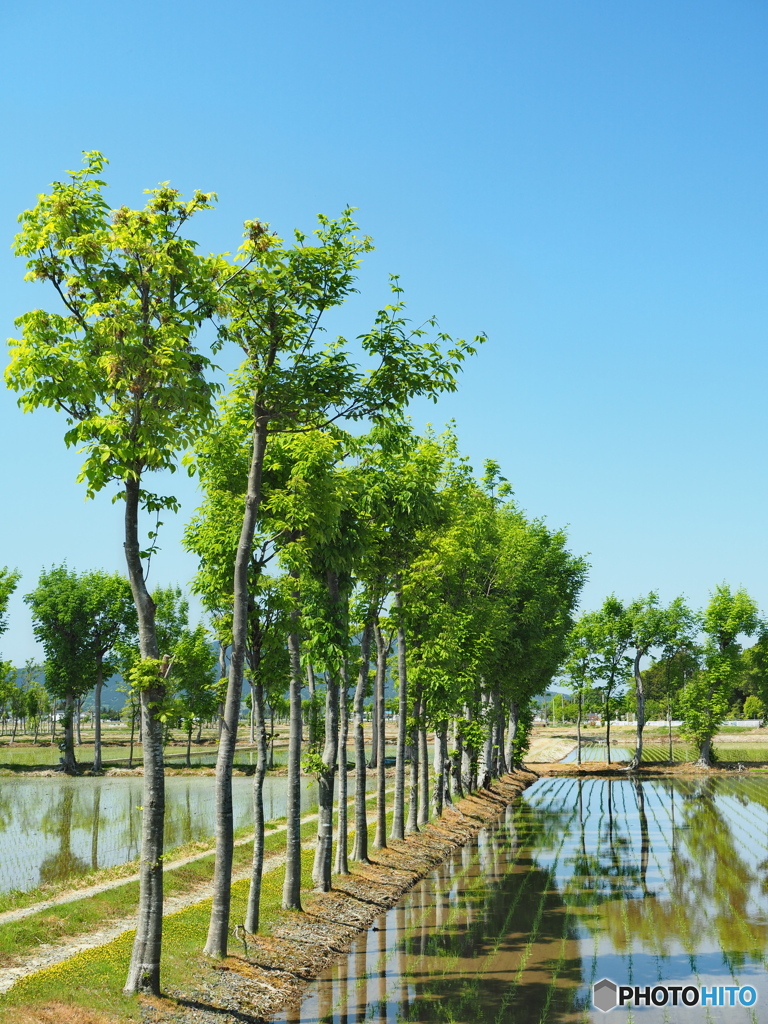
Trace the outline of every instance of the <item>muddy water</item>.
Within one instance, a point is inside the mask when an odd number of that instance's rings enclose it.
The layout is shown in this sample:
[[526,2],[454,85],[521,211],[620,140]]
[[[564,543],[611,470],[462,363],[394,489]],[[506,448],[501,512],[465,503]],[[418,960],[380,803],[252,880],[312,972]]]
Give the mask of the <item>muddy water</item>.
[[[351,951],[313,985],[301,1006],[280,1019],[303,1024],[325,1021],[349,1024],[353,1021],[554,1024],[573,1022],[768,1022],[768,885],[768,780],[732,778],[677,780],[544,779],[532,786],[500,821],[422,882],[357,941]],[[591,1006],[592,985],[604,978],[630,986],[752,986],[758,995],[755,1005],[615,1008],[609,1017]]]
[[[134,777],[85,778],[0,779],[0,892],[31,889],[38,885],[137,859],[140,853],[143,779]],[[214,778],[171,777],[166,779],[165,849],[212,836],[214,829]],[[233,778],[233,804],[235,828],[246,828],[252,820],[252,779]],[[267,777],[264,783],[265,814],[268,821],[286,815],[287,778]],[[316,784],[302,780],[302,810],[309,810],[317,805]]]

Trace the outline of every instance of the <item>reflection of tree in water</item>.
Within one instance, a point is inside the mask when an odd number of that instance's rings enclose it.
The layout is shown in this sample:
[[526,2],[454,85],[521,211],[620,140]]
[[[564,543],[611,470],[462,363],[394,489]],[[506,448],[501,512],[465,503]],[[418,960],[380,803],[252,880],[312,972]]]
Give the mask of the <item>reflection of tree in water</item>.
[[398,1020],[441,1021],[553,1020],[573,1011],[582,981],[581,959],[576,936],[554,882],[554,867],[542,868],[533,860],[530,838],[536,836],[543,846],[551,841],[555,858],[574,808],[560,810],[520,803],[508,820],[488,835],[470,866],[460,853],[435,873],[437,894],[431,894],[426,942],[411,903],[412,922],[402,948],[408,955],[407,976],[415,999],[399,1008]]
[[76,793],[72,786],[64,785],[61,789],[57,807],[53,817],[45,816],[43,827],[46,834],[55,835],[59,842],[59,850],[45,858],[40,865],[40,883],[59,881],[69,876],[87,873],[89,866],[85,861],[74,856],[71,849],[71,835],[73,827],[78,827],[83,813],[77,814],[77,820],[73,826]]
[[[693,954],[708,940],[719,942],[726,965],[735,972],[749,955],[761,955],[768,938],[768,924],[754,919],[753,900],[760,897],[762,869],[739,844],[728,816],[740,808],[720,802],[723,796],[743,795],[728,779],[643,783],[629,779],[620,781],[574,780],[542,787],[507,813],[505,826],[484,836],[471,859],[466,847],[417,886],[393,918],[379,920],[379,933],[369,935],[347,962],[348,971],[368,981],[349,990],[363,993],[347,1021],[396,1019],[430,1022],[549,1022],[581,1019],[585,986],[580,936],[585,928],[609,939],[620,955],[643,947],[663,957],[675,942]],[[393,942],[393,923],[398,934],[385,966],[376,956],[384,950],[387,929]],[[743,818],[754,819],[754,804]]]
[[698,943],[704,936],[717,939],[722,950],[734,954],[737,963],[743,961],[741,954],[748,953],[761,958],[768,939],[768,927],[761,912],[760,919],[750,914],[750,904],[762,891],[762,879],[759,865],[751,866],[744,857],[742,848],[716,801],[722,791],[715,778],[702,778],[686,788],[677,804],[680,822],[675,831],[682,831],[682,839],[677,837],[672,850],[672,874],[669,884],[671,905],[676,907],[682,931]]
[[5,831],[13,821],[16,814],[16,806],[17,802],[13,798],[12,792],[18,793],[18,790],[11,791],[11,787],[3,786],[0,789],[0,832]]
[[[716,801],[721,794],[720,780],[706,778],[690,783],[670,782],[650,784],[633,781],[603,783],[599,809],[585,805],[584,794],[579,791],[576,851],[569,859],[573,873],[564,886],[564,897],[569,904],[593,909],[581,917],[582,924],[609,937],[617,952],[628,952],[637,942],[662,955],[669,955],[674,942],[693,955],[705,939],[716,941],[734,970],[748,954],[761,960],[768,938],[768,927],[763,916],[750,918],[750,902],[763,891],[760,865],[750,865]],[[652,817],[664,837],[653,858],[668,865],[664,888],[654,893],[647,883],[651,849],[648,808],[648,794],[663,797],[653,801]],[[591,814],[599,814],[596,847],[585,842],[585,823]]]
[[[627,816],[625,783],[608,780],[598,788],[598,808],[593,807],[595,799],[595,787],[591,784],[586,792],[582,779],[577,781],[576,805],[577,809],[576,824],[578,833],[575,853],[564,860],[572,866],[572,873],[563,895],[570,906],[594,908],[606,903],[642,898],[652,895],[647,886],[648,861],[650,846],[642,786],[638,783],[634,788],[639,824],[639,857],[637,847],[638,843]],[[598,817],[597,842],[587,844],[585,833],[589,819],[594,815]]]

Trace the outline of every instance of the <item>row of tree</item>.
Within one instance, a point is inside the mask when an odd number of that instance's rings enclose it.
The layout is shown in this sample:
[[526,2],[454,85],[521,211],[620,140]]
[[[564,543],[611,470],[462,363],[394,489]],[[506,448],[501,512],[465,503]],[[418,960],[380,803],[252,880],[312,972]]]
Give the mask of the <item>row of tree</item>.
[[[627,604],[611,595],[598,610],[582,614],[571,631],[565,674],[576,708],[579,761],[581,756],[581,728],[585,709],[592,706],[590,699],[598,693],[605,719],[609,761],[610,757],[610,724],[620,702],[636,712],[636,741],[631,768],[641,762],[648,697],[670,718],[678,713],[683,721],[683,731],[697,746],[701,764],[711,764],[712,739],[729,714],[736,698],[742,704],[748,692],[756,699],[751,708],[759,712],[768,694],[768,626],[759,616],[757,604],[742,587],[734,591],[725,582],[715,588],[705,609],[693,611],[681,596],[664,606],[655,592]],[[757,643],[743,651],[743,639],[756,636]],[[643,659],[655,655],[654,665],[642,670]]]
[[[41,572],[36,589],[24,597],[32,615],[34,635],[44,649],[45,661],[41,667],[29,662],[21,671],[5,660],[0,663],[0,707],[16,726],[22,719],[32,726],[35,741],[42,716],[50,718],[51,743],[56,738],[56,726],[60,714],[62,763],[63,771],[76,774],[75,731],[83,698],[92,692],[94,736],[93,770],[102,770],[101,697],[103,684],[116,674],[127,682],[140,658],[135,607],[127,577],[98,570],[78,573],[63,564]],[[215,718],[220,701],[220,689],[210,635],[203,625],[190,628],[187,602],[179,587],[156,587],[151,596],[156,608],[156,627],[160,646],[173,657],[173,686],[166,703],[166,722],[185,728],[189,742],[194,726]],[[121,687],[127,694],[127,710],[133,736],[138,710],[137,694],[126,684]],[[14,584],[6,589],[9,597],[19,577],[6,568],[0,571],[0,577]]]
[[[262,784],[266,763],[264,692],[289,689],[287,852],[283,906],[300,908],[300,764],[320,778],[320,808],[314,878],[321,888],[330,886],[334,789],[338,778],[337,871],[347,870],[347,742],[352,721],[356,778],[354,857],[367,859],[363,706],[372,670],[378,787],[376,845],[387,843],[384,767],[384,677],[389,650],[397,651],[398,735],[391,835],[399,839],[428,815],[427,729],[434,731],[433,813],[439,813],[446,798],[503,769],[519,755],[531,719],[532,697],[543,691],[562,659],[586,565],[566,551],[564,534],[528,520],[509,498],[495,463],[478,482],[458,453],[454,434],[415,436],[403,414],[410,399],[455,390],[459,368],[475,346],[437,332],[433,320],[416,330],[407,323],[399,284],[392,280],[393,298],[352,346],[342,338],[323,344],[320,321],[354,290],[355,272],[371,241],[358,235],[349,210],[288,245],[258,221],[248,222],[239,255],[202,257],[184,233],[187,220],[213,203],[213,195],[197,192],[188,203],[166,184],[152,190],[146,208],[110,211],[103,196],[103,156],[89,152],[85,165],[24,213],[15,251],[27,260],[28,278],[50,282],[61,304],[57,313],[37,309],[21,316],[6,378],[26,410],[50,405],[67,416],[66,442],[84,452],[83,478],[90,496],[116,482],[125,505],[125,552],[140,652],[126,671],[142,713],[144,785],[139,915],[126,991],[160,991],[164,791],[163,736],[183,658],[163,646],[158,600],[147,588],[144,561],[155,551],[159,516],[178,501],[149,488],[149,473],[176,468],[181,457],[202,482],[204,502],[187,532],[186,543],[201,559],[195,587],[214,619],[217,638],[230,651],[216,772],[216,851],[213,908],[205,951],[214,957],[227,954],[233,838],[231,775],[245,679],[249,678],[259,753],[254,792],[254,866],[246,929],[257,928],[263,842]],[[242,359],[219,403],[211,357],[194,344],[196,330],[207,320],[215,326],[214,352],[234,347]],[[326,710],[302,752],[302,690],[305,680]],[[139,515],[142,510],[154,520],[147,546],[140,543]]]

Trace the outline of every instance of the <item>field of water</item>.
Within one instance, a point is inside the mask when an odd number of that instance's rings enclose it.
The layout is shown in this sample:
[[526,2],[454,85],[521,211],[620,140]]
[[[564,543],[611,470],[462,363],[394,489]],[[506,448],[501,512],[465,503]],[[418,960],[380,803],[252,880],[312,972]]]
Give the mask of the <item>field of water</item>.
[[[714,747],[717,757],[720,761],[749,764],[768,762],[768,744],[760,745],[736,743],[719,743],[715,740]],[[669,762],[670,756],[669,744],[655,741],[643,744],[643,763]],[[583,761],[606,761],[608,749],[605,743],[588,742],[582,744],[581,756]],[[698,754],[697,749],[688,743],[672,742],[672,759],[676,762],[688,762],[697,760]],[[611,761],[630,761],[634,752],[634,747],[615,745],[611,743]],[[563,758],[563,762],[572,763],[577,761],[577,752],[575,749]]]
[[[281,1018],[294,1024],[361,1020],[445,1024],[593,1024],[598,1021],[753,1024],[768,1020],[768,885],[768,780],[732,777],[683,780],[541,779],[499,821],[440,867],[387,913],[311,988],[303,1004]],[[618,985],[645,986],[753,986],[758,997],[753,1007],[719,1006],[615,1008],[609,1017],[591,1005],[592,985],[605,977]]]
[[[11,778],[0,781],[0,892],[26,891],[39,885],[134,860],[140,856],[142,777],[63,778]],[[173,777],[166,779],[165,850],[185,843],[210,837],[214,830],[214,777]],[[233,778],[233,804],[235,828],[247,828],[252,821],[252,779]],[[264,782],[265,819],[282,818],[286,812],[287,778],[270,776]],[[311,780],[302,780],[302,810],[310,810],[317,806],[317,787]],[[350,779],[350,790],[354,791],[354,781]]]
[[[33,747],[8,745],[0,748],[0,766],[54,766],[60,763],[61,753],[57,745],[44,744]],[[127,745],[107,745],[102,747],[102,759],[105,766],[114,765],[127,765],[129,757],[129,749]],[[193,744],[190,755],[190,762],[193,767],[215,765],[217,752],[210,745],[196,748]],[[186,752],[184,747],[168,746],[164,753],[164,761],[170,766],[175,765],[184,766],[186,762]],[[255,765],[257,754],[254,749],[236,749],[235,765]],[[75,748],[75,755],[78,763],[93,764],[93,744],[84,744]],[[274,751],[274,764],[280,765],[285,763],[286,753],[283,749]],[[134,766],[140,766],[142,761],[142,749],[140,745],[134,747]]]

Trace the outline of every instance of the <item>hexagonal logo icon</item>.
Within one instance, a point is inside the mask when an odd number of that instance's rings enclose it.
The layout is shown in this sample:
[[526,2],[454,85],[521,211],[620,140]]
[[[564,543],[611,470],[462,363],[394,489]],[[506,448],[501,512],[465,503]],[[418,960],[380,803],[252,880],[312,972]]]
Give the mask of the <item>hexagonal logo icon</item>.
[[607,1012],[615,1008],[618,1002],[618,988],[616,984],[609,980],[604,978],[597,982],[593,986],[593,1003],[596,1008],[603,1012]]

